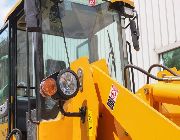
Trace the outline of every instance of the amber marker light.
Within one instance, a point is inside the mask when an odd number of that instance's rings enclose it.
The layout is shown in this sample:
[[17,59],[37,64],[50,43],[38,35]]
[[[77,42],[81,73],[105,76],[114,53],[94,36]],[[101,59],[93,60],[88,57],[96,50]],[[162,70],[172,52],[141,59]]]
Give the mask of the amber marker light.
[[40,88],[40,92],[42,96],[52,96],[57,92],[57,88],[56,81],[52,78],[47,78],[47,79],[41,82]]

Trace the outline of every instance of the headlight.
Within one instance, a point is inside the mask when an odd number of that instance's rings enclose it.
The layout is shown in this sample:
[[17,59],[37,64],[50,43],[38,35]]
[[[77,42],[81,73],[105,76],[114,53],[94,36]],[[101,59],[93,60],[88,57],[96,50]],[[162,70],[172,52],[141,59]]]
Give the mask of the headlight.
[[59,76],[57,78],[57,82],[59,89],[59,93],[62,98],[66,100],[71,98],[75,96],[76,96],[77,93],[79,89],[79,81],[77,76],[76,73],[75,73],[71,70],[64,70],[59,72]]
[[79,84],[79,80],[77,74],[71,70],[67,69],[66,69],[59,72],[53,74],[49,76],[42,81],[40,85],[40,91],[41,95],[45,97],[48,96],[52,97],[54,99],[60,99],[67,100],[74,97],[78,93],[80,85]]
[[56,91],[57,93],[57,88],[56,81],[52,78],[48,78],[44,80],[41,82],[40,88],[40,92],[42,96],[51,96],[55,95]]

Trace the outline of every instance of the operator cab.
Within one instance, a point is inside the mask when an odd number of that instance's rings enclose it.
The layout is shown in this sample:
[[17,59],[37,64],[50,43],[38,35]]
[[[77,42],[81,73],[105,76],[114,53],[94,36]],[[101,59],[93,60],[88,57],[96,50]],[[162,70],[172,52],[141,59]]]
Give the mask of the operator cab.
[[[58,103],[51,98],[42,96],[39,92],[40,90],[40,82],[46,77],[54,73],[70,68],[70,63],[82,57],[88,57],[90,64],[101,59],[106,59],[110,73],[113,78],[123,84],[123,68],[128,63],[128,59],[124,51],[124,43],[123,39],[124,33],[123,27],[122,11],[109,2],[98,0],[95,5],[90,5],[89,1],[70,0],[59,2],[52,0],[42,0],[41,14],[35,17],[40,17],[38,20],[40,30],[32,30],[28,32],[26,30],[28,27],[27,20],[28,12],[32,12],[33,10],[28,11],[28,8],[39,8],[34,5],[24,5],[24,2],[20,0],[8,17],[6,24],[0,32],[0,50],[1,54],[0,59],[0,67],[3,66],[0,72],[1,77],[0,84],[2,91],[0,94],[0,107],[9,101],[12,105],[11,109],[6,108],[6,112],[2,116],[0,110],[0,124],[6,125],[8,132],[4,133],[9,134],[13,128],[17,128],[21,130],[23,134],[23,139],[28,138],[27,130],[30,127],[27,122],[29,118],[27,112],[32,112],[32,116],[30,118],[34,115],[36,120],[47,120],[56,118],[59,112],[59,108]],[[120,7],[125,5],[132,10],[134,5],[126,4],[123,1],[118,3]],[[0,127],[0,131],[5,132]],[[25,0],[31,3],[33,1]],[[32,17],[32,24],[34,19]],[[7,40],[11,38],[10,42]]]

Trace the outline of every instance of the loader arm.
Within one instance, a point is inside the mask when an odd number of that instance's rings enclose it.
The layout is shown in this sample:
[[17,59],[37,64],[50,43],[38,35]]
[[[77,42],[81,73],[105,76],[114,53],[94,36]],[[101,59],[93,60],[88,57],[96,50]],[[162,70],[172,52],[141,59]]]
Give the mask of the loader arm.
[[[129,134],[132,139],[135,140],[144,140],[142,139],[151,140],[167,140],[172,139],[176,140],[180,139],[180,130],[178,126],[172,122],[149,105],[137,96],[112,79],[106,72],[99,67],[99,65],[104,65],[102,64],[97,64],[93,65],[92,63],[92,72],[94,83],[95,83],[98,96],[100,99],[101,103],[104,108],[101,108],[100,113],[101,115],[102,113],[102,118],[98,118],[103,120],[105,121],[101,123],[108,123],[109,118],[103,115],[107,110],[113,116],[111,116],[114,120],[114,122],[118,122],[124,128],[124,132],[127,136]],[[107,139],[108,135],[108,132],[112,131],[110,129],[114,126],[114,123],[110,124],[108,128],[103,128],[102,126],[98,126],[103,130],[104,133],[101,136]],[[114,99],[110,105],[109,101],[113,93],[112,89],[116,90],[115,101]],[[115,130],[118,131],[118,129]]]
[[37,140],[45,140],[57,140],[60,138],[63,140],[132,140],[130,139],[137,140],[170,140],[168,139],[179,140],[180,138],[180,130],[178,126],[160,113],[152,107],[146,102],[137,95],[132,93],[124,87],[119,83],[111,78],[108,73],[108,69],[105,60],[96,61],[95,63],[89,64],[88,59],[86,58],[81,58],[71,63],[71,69],[76,72],[81,69],[83,73],[83,79],[82,90],[78,93],[76,97],[67,102],[64,107],[66,112],[76,112],[82,105],[87,107],[87,110],[85,122],[82,122],[80,118],[74,117],[69,117],[63,116],[60,112],[56,119],[45,121],[41,121],[38,126],[37,133]]

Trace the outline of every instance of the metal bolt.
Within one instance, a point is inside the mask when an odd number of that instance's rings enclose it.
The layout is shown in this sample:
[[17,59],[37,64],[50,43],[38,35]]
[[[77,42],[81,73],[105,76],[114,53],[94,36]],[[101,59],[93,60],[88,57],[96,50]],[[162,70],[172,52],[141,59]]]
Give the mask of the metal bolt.
[[81,68],[79,68],[77,72],[77,75],[79,79],[80,87],[81,88],[79,88],[82,93],[83,89],[83,72]]
[[127,136],[129,136],[128,132],[125,131],[124,134]]
[[144,88],[144,94],[149,94],[149,89],[148,88]]

